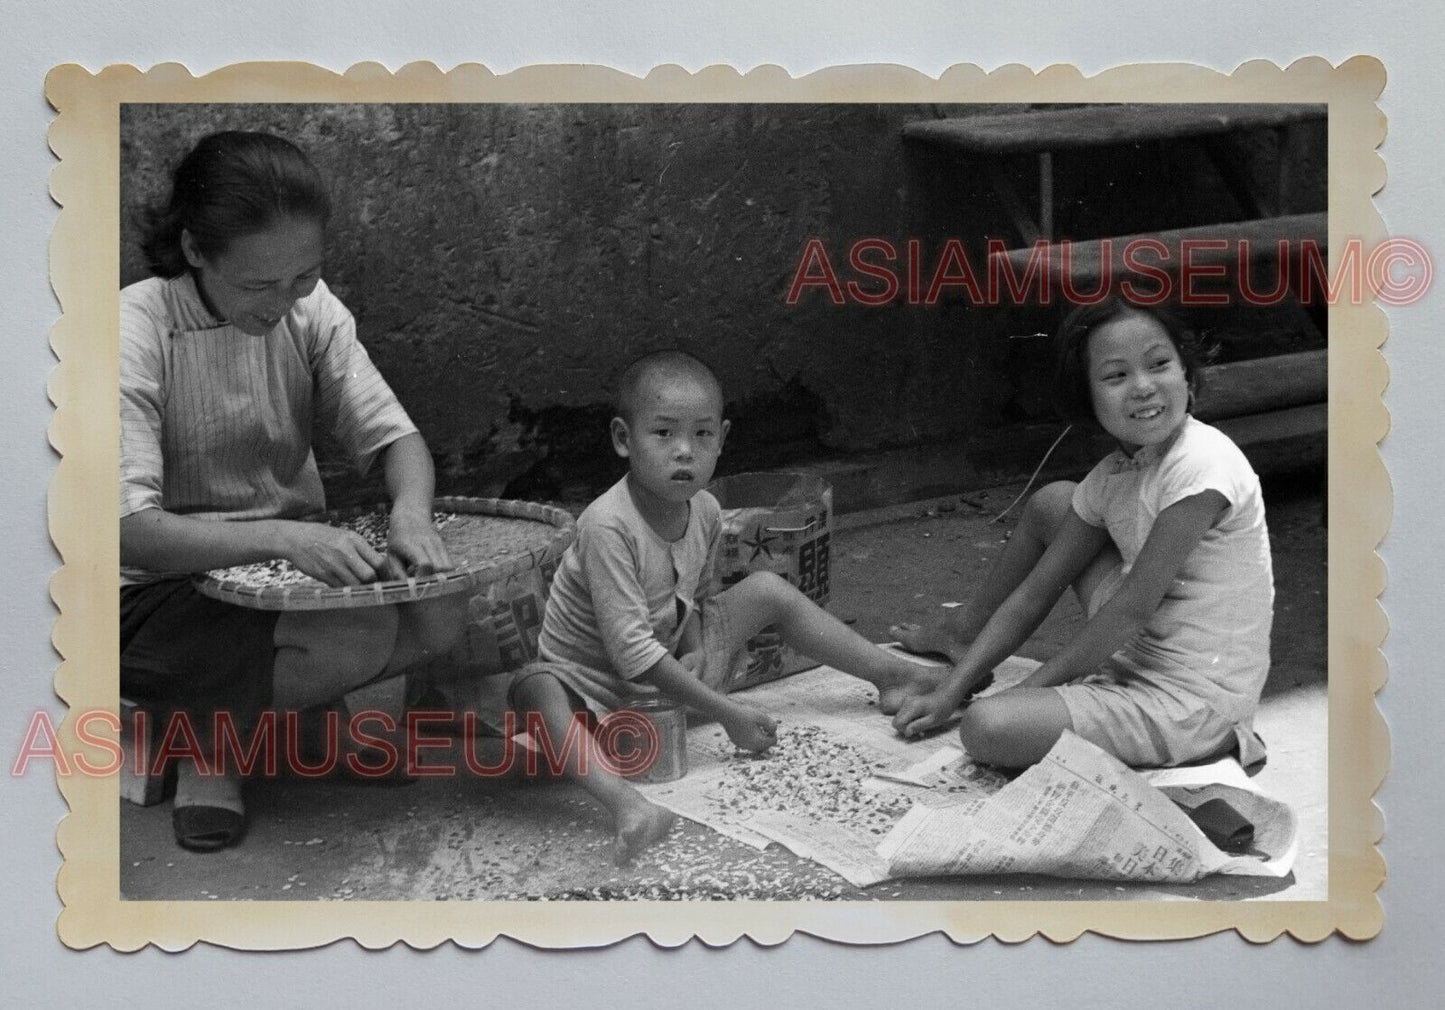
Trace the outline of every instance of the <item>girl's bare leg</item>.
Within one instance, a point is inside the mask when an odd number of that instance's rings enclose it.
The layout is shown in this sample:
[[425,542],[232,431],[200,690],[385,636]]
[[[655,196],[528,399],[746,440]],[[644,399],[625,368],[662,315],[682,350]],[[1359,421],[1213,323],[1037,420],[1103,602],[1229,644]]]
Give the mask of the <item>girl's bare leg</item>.
[[[1027,504],[1019,525],[990,576],[968,607],[954,609],[940,625],[922,629],[909,625],[896,626],[895,633],[910,632],[906,646],[933,645],[952,657],[960,657],[992,613],[1016,589],[1054,539],[1071,510],[1074,483],[1058,481],[1041,489]],[[960,739],[969,755],[977,761],[1018,769],[1038,763],[1073,724],[1063,699],[1052,688],[1015,688],[973,702],[963,711],[959,726]],[[1110,543],[1093,559],[1071,586],[1086,612],[1100,586],[1123,561],[1116,548]]]
[[1067,707],[1058,693],[1051,688],[1017,688],[972,702],[963,712],[959,727],[960,737],[966,751],[976,761],[1008,768],[1028,767],[1042,759],[1054,745],[1065,730],[1073,728]]
[[[553,753],[560,751],[566,761],[562,774],[580,785],[612,814],[615,834],[615,858],[618,865],[630,862],[639,852],[665,837],[676,821],[675,814],[647,800],[628,783],[611,772],[599,758],[592,733],[574,724],[579,714],[573,710],[567,694],[560,681],[547,673],[534,673],[516,685],[513,692],[522,711],[540,713]],[[576,748],[564,744],[568,734],[580,732],[583,746]]]
[[1019,522],[1000,557],[979,589],[965,605],[947,610],[940,620],[922,625],[903,623],[889,628],[909,652],[944,655],[954,664],[961,661],[968,647],[997,609],[1025,579],[1057,535],[1072,508],[1072,498],[1076,483],[1060,480],[1042,487],[1026,502]]
[[[960,738],[970,756],[985,763],[1012,768],[1028,767],[1042,759],[1055,744],[1065,729],[1074,729],[1067,707],[1058,693],[1051,688],[1015,688],[972,702],[963,712],[959,727]],[[1101,584],[1123,561],[1111,543],[1098,554],[1073,584],[1073,590],[1086,611]],[[1081,676],[1089,671],[1077,671]]]

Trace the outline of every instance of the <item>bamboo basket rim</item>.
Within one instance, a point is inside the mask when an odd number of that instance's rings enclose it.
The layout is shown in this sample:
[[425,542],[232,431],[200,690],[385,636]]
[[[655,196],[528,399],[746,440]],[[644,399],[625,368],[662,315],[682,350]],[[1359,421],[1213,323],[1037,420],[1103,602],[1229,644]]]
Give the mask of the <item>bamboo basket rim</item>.
[[[219,579],[206,572],[193,577],[199,592],[209,597],[251,609],[273,611],[324,610],[393,605],[437,598],[470,589],[476,592],[491,584],[507,581],[559,559],[575,537],[575,520],[568,511],[554,506],[519,500],[452,496],[435,498],[432,511],[532,520],[554,527],[547,544],[506,558],[462,565],[450,571],[352,586],[333,587],[312,583],[259,587]],[[329,510],[301,517],[306,521],[346,520],[374,512],[389,513],[386,503]]]

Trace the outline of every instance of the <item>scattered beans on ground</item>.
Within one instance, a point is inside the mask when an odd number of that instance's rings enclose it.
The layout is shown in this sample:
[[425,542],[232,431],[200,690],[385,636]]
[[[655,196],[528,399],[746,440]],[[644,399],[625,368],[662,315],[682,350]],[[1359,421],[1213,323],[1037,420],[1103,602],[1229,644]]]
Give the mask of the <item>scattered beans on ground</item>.
[[731,763],[717,785],[717,807],[743,819],[757,812],[782,811],[804,820],[837,823],[856,832],[884,835],[912,804],[912,797],[891,790],[875,791],[863,788],[865,780],[883,767],[851,743],[831,737],[818,727],[806,725],[783,726],[775,746],[761,755],[744,755]]

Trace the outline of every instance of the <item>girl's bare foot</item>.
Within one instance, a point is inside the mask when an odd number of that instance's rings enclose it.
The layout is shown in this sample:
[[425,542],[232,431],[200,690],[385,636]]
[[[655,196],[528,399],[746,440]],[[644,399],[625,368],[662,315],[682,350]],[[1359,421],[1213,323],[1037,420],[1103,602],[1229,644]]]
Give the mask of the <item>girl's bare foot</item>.
[[955,664],[961,661],[967,650],[968,643],[950,633],[943,622],[926,625],[903,623],[890,626],[889,631],[907,651],[917,654],[943,656]]
[[619,865],[627,865],[642,851],[667,836],[678,818],[676,814],[638,796],[616,814],[615,862]]

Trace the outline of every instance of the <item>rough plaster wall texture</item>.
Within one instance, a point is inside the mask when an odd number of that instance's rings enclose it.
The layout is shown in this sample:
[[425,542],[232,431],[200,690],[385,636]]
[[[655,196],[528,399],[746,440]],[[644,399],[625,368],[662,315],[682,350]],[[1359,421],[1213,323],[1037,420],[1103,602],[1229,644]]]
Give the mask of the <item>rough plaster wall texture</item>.
[[[731,462],[760,458],[769,439],[792,439],[804,451],[854,451],[965,435],[1018,418],[1019,376],[1037,364],[1001,337],[1036,322],[1008,311],[974,309],[952,295],[937,307],[836,305],[814,287],[793,307],[783,299],[808,239],[820,238],[845,281],[847,246],[863,237],[923,241],[925,283],[944,238],[959,237],[981,263],[984,238],[1013,232],[978,166],[901,142],[900,127],[912,119],[996,111],[992,106],[390,105],[128,105],[122,112],[122,280],[144,277],[132,212],[163,196],[171,167],[199,136],[221,128],[266,129],[288,137],[307,151],[331,186],[335,208],[328,244],[327,280],[356,315],[361,338],[436,452],[449,490],[497,493],[535,467],[605,451],[605,433],[572,433],[605,420],[608,384],[627,359],[657,346],[685,346],[716,365],[736,419]],[[1206,200],[1207,174],[1197,160],[1182,156],[1152,199]],[[1060,197],[1089,210],[1088,194],[1114,185],[1080,170]]]

